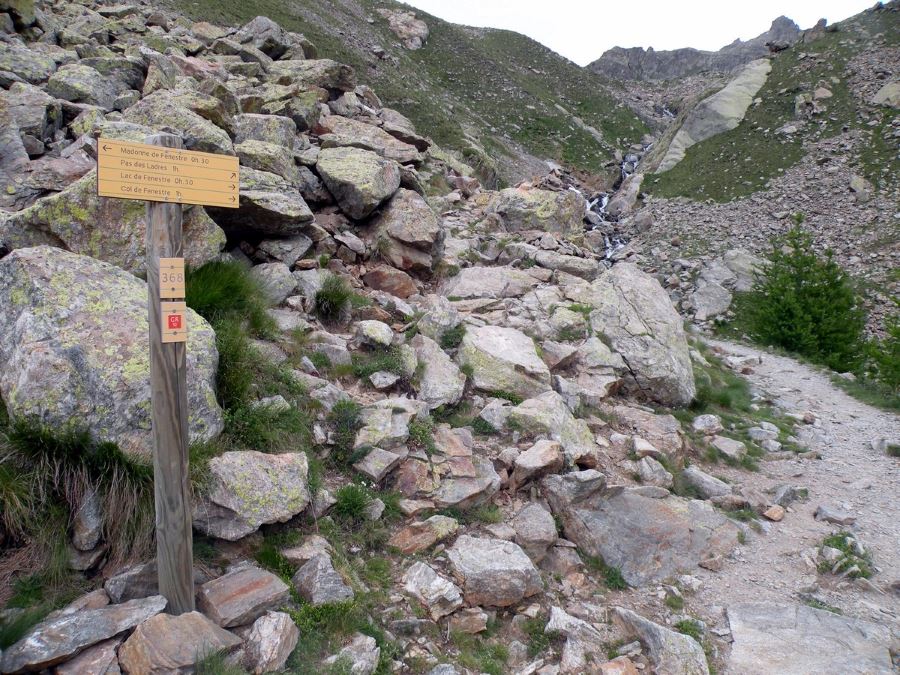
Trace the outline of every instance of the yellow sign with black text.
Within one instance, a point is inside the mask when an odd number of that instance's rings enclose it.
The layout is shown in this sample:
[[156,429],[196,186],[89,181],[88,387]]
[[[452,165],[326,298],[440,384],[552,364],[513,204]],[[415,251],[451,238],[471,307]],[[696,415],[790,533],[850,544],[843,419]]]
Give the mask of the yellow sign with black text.
[[232,156],[182,150],[147,144],[101,138],[98,141],[98,195],[104,197],[234,208],[239,208],[239,158]]

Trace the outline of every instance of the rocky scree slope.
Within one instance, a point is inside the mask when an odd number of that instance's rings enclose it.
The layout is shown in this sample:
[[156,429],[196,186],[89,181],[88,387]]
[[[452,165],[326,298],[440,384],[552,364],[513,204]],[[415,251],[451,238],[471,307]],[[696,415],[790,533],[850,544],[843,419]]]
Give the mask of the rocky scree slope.
[[[897,613],[890,590],[896,568],[877,538],[873,558],[861,533],[845,540],[854,515],[828,502],[815,512],[837,539],[813,552],[818,573],[806,588],[835,583],[847,601],[844,618],[792,587],[761,607],[736,597],[723,607],[694,594],[732,574],[744,546],[764,548],[806,513],[790,506],[804,495],[802,475],[762,490],[754,468],[769,458],[811,463],[820,453],[817,414],[751,391],[742,376],[758,359],[714,353],[689,336],[660,282],[627,260],[610,266],[603,231],[585,231],[585,200],[555,176],[502,190],[484,189],[469,167],[450,156],[325,49],[261,16],[233,30],[148,6],[57,3],[0,5],[3,214],[0,232],[0,386],[4,479],[24,465],[23,480],[49,479],[29,458],[59,447],[50,440],[71,420],[89,433],[64,459],[88,467],[98,446],[118,465],[146,468],[148,364],[142,354],[147,328],[142,311],[143,209],[96,197],[96,137],[138,140],[159,131],[179,134],[187,148],[236,155],[242,162],[239,210],[185,208],[186,254],[211,291],[237,273],[258,283],[257,303],[233,324],[190,313],[192,464],[203,469],[192,477],[197,613],[167,615],[150,556],[123,562],[112,521],[122,519],[101,474],[57,491],[65,584],[81,594],[54,613],[34,596],[53,589],[33,558],[36,534],[12,518],[3,520],[1,568],[5,598],[0,669],[3,673],[319,672],[708,673],[756,649],[772,652],[764,633],[781,606],[805,619],[791,634],[799,644],[822,644],[818,658],[844,658],[849,669],[890,672]],[[54,426],[36,447],[21,430],[29,419]],[[839,499],[835,484],[816,484],[808,499]],[[255,364],[237,398],[234,372],[251,358]],[[843,564],[850,554],[869,570],[871,581]],[[285,424],[294,425],[285,437],[258,426]],[[263,303],[268,326],[252,328]],[[853,634],[852,650],[832,637]],[[888,437],[870,439],[886,453]]]
[[[871,314],[870,328],[877,332],[898,291],[896,273],[898,262],[898,215],[900,211],[897,98],[897,52],[900,35],[900,8],[896,2],[881,5],[833,26],[809,29],[795,45],[770,56],[771,69],[743,112],[724,125],[714,102],[737,77],[720,78],[717,91],[701,78],[676,83],[668,100],[666,85],[655,85],[651,99],[678,113],[644,155],[638,168],[643,208],[640,217],[621,218],[619,225],[648,269],[655,269],[690,316],[695,312],[690,300],[701,268],[735,248],[760,256],[773,238],[791,227],[793,214],[802,213],[819,251],[832,248],[838,262],[857,278]],[[688,148],[681,160],[663,172],[658,167],[683,127],[719,131]]]
[[[612,152],[640,139],[647,129],[621,98],[605,90],[603,77],[590,73],[529,38],[509,31],[471,28],[452,24],[394,1],[342,0],[271,2],[183,2],[172,0],[168,3],[196,21],[211,21],[238,26],[262,12],[287,29],[303,33],[334,59],[353,66],[361,83],[372,85],[386,104],[400,111],[444,147],[462,153],[490,186],[497,177],[507,186],[546,172],[548,159],[594,174],[609,173]],[[615,166],[609,174],[615,179]]]

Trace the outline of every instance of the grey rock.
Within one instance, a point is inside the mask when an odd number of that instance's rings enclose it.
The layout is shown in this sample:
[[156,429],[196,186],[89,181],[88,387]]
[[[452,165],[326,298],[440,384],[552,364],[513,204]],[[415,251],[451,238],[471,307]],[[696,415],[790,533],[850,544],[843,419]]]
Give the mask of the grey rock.
[[400,184],[400,166],[392,160],[385,159],[372,152],[355,148],[327,148],[320,151],[316,166],[319,174],[343,211],[351,218],[358,220],[366,217],[382,203],[396,192]]
[[650,661],[658,673],[665,673],[669,675],[709,675],[706,657],[700,643],[690,637],[659,625],[629,610],[616,606],[613,611],[614,621],[621,626],[627,635],[638,638],[647,650]]
[[539,572],[521,548],[512,542],[494,539],[477,538],[462,534],[447,553],[453,573],[462,586],[466,602],[471,605],[506,607],[514,604],[541,591],[543,587]]
[[410,341],[410,345],[415,351],[418,362],[422,368],[420,377],[416,385],[417,397],[428,404],[429,409],[434,409],[446,405],[453,406],[461,400],[465,389],[466,378],[459,368],[434,340],[422,334],[418,334]]
[[562,519],[567,538],[577,544],[584,553],[601,558],[609,565],[619,568],[626,582],[633,586],[640,586],[667,578],[680,571],[690,572],[701,561],[728,553],[737,543],[737,526],[706,502],[675,497],[655,498],[643,495],[638,491],[619,488],[595,493],[590,497],[573,503],[571,486],[553,476],[543,481],[544,491],[553,512]]
[[763,675],[782,675],[788,673],[821,673],[825,672],[882,675],[894,673],[891,657],[892,637],[888,626],[844,616],[802,605],[746,602],[728,607],[727,612],[733,643],[728,666],[728,673]]
[[822,504],[817,507],[814,516],[816,520],[822,521],[844,526],[852,525],[856,521],[856,517],[846,510],[834,505],[828,504]]
[[688,405],[695,395],[695,383],[683,324],[665,292],[656,280],[629,263],[619,263],[592,284],[590,300],[595,309],[590,316],[591,325],[596,333],[603,336],[613,351],[621,355],[627,365],[630,377],[626,378],[626,383],[649,398],[664,405],[677,406]]
[[252,277],[256,279],[270,303],[274,305],[281,304],[286,298],[292,294],[296,287],[296,282],[288,266],[280,262],[275,263],[266,263],[254,266],[250,272]]
[[3,652],[1,670],[5,673],[16,673],[41,670],[70,659],[89,647],[132,628],[163,611],[167,601],[161,596],[153,596],[145,599],[133,600],[121,604],[64,615],[39,623],[22,639]]
[[681,475],[683,480],[690,486],[695,489],[701,498],[706,499],[732,494],[732,489],[730,485],[706,473],[694,466],[685,468]]
[[301,567],[295,574],[292,580],[294,587],[304,600],[313,605],[319,605],[352,599],[354,595],[353,591],[334,568],[331,559],[328,555],[321,554],[314,557]]
[[254,675],[271,672],[276,672],[282,669],[296,646],[300,636],[299,630],[289,614],[283,612],[268,611],[254,622],[246,638],[244,664]]
[[72,524],[72,544],[80,551],[89,551],[95,548],[99,542],[102,534],[103,518],[100,497],[94,489],[85,493],[74,516]]
[[556,524],[551,514],[538,503],[530,503],[521,509],[510,523],[516,532],[515,540],[535,563],[540,563],[546,555],[548,548],[554,544],[557,538]]
[[746,455],[747,451],[746,445],[743,442],[723,436],[715,436],[710,443],[715,449],[727,458],[736,461],[740,461]]
[[334,655],[326,659],[323,663],[327,666],[337,666],[344,669],[352,675],[372,675],[377,667],[380,659],[380,650],[374,638],[358,633],[353,636],[350,643]]
[[436,621],[462,606],[463,600],[460,588],[436,572],[428,565],[422,562],[415,562],[404,575],[402,580],[405,590],[422,604],[428,611],[432,619]]
[[534,343],[527,335],[513,328],[487,325],[469,329],[463,338],[457,357],[457,362],[471,366],[473,373],[472,378],[475,388],[490,392],[508,392],[524,397],[530,397],[550,389],[550,373],[546,365],[537,354]]

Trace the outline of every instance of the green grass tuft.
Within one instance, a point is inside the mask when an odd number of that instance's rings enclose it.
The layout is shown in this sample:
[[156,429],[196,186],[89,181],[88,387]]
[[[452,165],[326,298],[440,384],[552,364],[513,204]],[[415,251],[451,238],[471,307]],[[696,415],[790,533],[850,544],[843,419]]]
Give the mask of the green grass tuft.
[[357,526],[366,519],[366,511],[373,498],[363,486],[356,484],[350,484],[339,489],[335,495],[337,501],[333,506],[331,511],[335,518],[342,523],[349,526]]
[[446,330],[440,337],[439,343],[442,349],[447,350],[455,349],[459,347],[466,332],[466,327],[464,323],[461,323],[453,328]]
[[700,623],[693,619],[685,619],[675,623],[674,628],[679,632],[692,638],[697,642],[702,644],[703,633]]
[[347,319],[350,311],[353,292],[346,281],[342,277],[330,274],[324,277],[321,288],[316,292],[314,300],[314,313],[324,324],[334,324],[339,323]]
[[610,590],[625,590],[629,587],[622,574],[620,569],[616,567],[607,565],[602,558],[593,556],[585,556],[588,569],[598,574],[602,577],[605,584]]

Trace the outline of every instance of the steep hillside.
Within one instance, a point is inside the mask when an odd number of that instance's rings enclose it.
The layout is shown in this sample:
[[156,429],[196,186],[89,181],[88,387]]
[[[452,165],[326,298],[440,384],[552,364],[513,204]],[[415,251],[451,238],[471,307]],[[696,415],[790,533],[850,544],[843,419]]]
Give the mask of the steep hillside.
[[271,17],[286,28],[303,33],[319,47],[320,55],[353,65],[362,81],[374,87],[384,102],[404,113],[442,145],[461,152],[471,161],[496,170],[507,184],[547,171],[542,159],[551,159],[584,171],[602,173],[616,149],[624,149],[648,131],[643,122],[622,102],[607,94],[600,77],[579,67],[527,37],[507,31],[464,28],[417,11],[430,32],[422,49],[406,50],[377,9],[409,9],[399,3],[364,0],[262,0],[258,2],[166,0],[193,19],[239,25],[260,14]]
[[900,16],[897,3],[892,3],[884,9],[866,12],[818,34],[816,38],[796,45],[772,57],[772,70],[745,118],[737,128],[709,139],[690,148],[685,159],[674,168],[645,183],[645,187],[655,195],[700,197],[725,201],[761,190],[774,178],[799,161],[813,142],[859,131],[860,141],[853,144],[853,156],[860,171],[873,183],[886,188],[895,187],[900,174],[891,109],[871,103],[874,94],[885,84],[900,55]]

